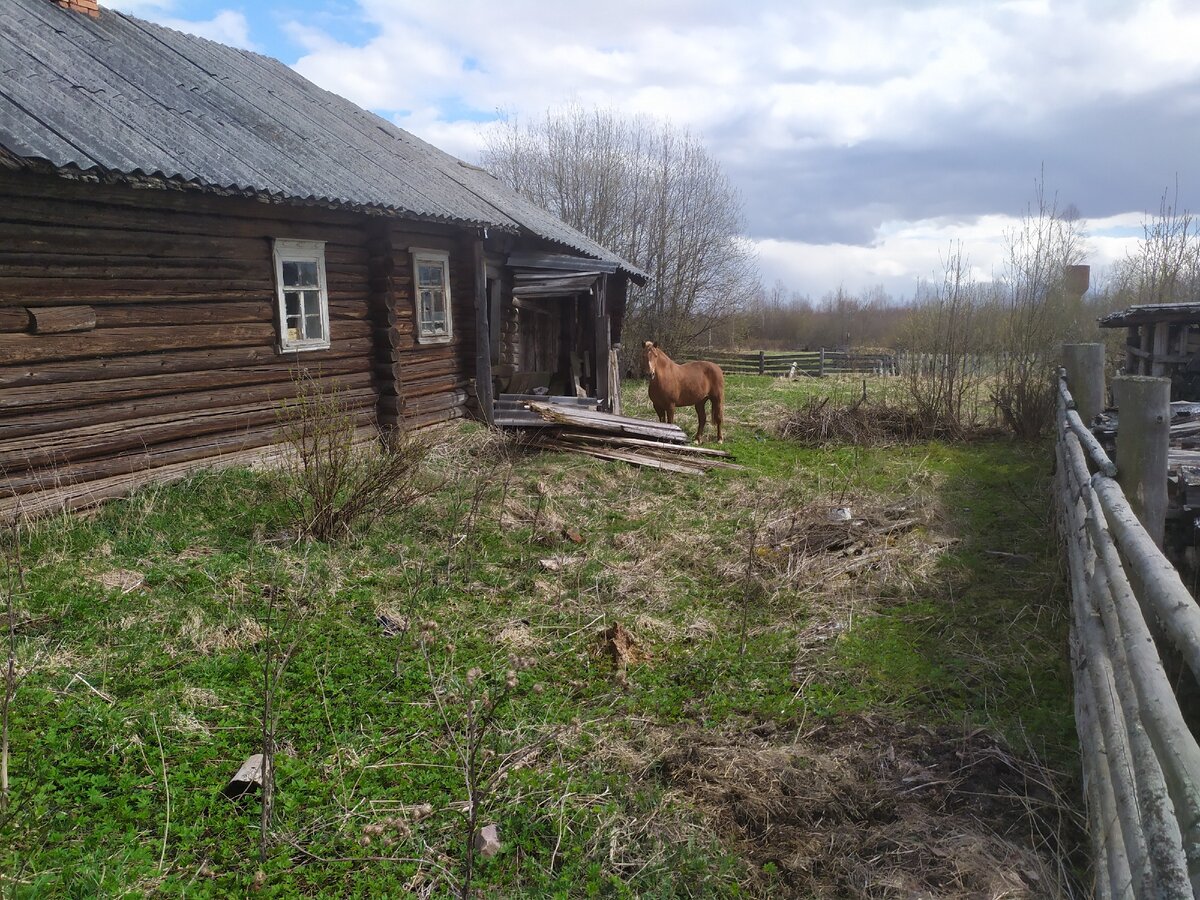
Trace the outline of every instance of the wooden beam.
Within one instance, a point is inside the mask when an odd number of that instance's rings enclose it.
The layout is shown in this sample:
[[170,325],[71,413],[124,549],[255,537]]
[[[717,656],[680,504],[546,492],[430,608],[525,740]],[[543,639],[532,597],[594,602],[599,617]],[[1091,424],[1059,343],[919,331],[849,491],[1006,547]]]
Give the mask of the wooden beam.
[[32,307],[26,310],[32,324],[32,331],[36,334],[55,334],[93,330],[96,326],[96,314],[91,306],[81,305],[72,306]]
[[488,321],[488,299],[486,287],[486,262],[482,237],[476,237],[473,242],[475,327],[476,349],[476,397],[483,420],[490,426],[493,422],[492,392],[491,343]]

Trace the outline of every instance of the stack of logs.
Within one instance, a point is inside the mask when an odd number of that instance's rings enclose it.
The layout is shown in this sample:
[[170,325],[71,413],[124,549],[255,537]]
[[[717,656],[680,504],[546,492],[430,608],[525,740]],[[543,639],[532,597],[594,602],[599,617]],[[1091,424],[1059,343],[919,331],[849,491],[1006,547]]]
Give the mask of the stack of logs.
[[631,464],[686,474],[701,474],[713,468],[738,469],[731,454],[723,450],[689,444],[680,426],[603,413],[588,409],[534,401],[528,404],[548,425],[530,431],[523,441],[528,446],[573,452],[601,459],[623,461]]

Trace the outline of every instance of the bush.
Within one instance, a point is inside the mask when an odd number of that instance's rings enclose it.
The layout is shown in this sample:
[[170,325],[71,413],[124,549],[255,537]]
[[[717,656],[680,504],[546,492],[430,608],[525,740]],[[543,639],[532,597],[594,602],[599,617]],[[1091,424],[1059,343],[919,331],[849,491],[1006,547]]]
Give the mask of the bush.
[[326,543],[345,535],[357,526],[368,526],[379,518],[406,507],[423,493],[417,482],[420,465],[428,451],[428,444],[407,432],[394,432],[385,436],[372,426],[359,426],[361,411],[350,406],[337,388],[327,388],[306,374],[297,377],[297,396],[280,407],[279,427],[288,446],[286,488],[288,501],[302,534]]

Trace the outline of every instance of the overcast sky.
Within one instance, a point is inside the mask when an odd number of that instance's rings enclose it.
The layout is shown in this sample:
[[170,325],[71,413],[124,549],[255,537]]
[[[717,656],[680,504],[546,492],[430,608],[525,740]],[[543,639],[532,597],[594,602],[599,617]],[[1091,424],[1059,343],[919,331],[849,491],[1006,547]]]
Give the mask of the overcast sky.
[[694,0],[288,0],[100,0],[104,5],[277,57],[317,83],[364,105],[459,157],[474,159],[499,111],[530,118],[571,101],[665,118],[702,136],[744,198],[746,235],[756,246],[764,282],[777,280],[816,297],[841,285],[851,292],[880,283],[896,296],[910,294],[918,278],[935,276],[950,240],[960,238],[981,278],[1001,266],[1004,233],[1031,200],[1040,170],[1060,206],[1075,204],[1087,222],[1094,272],[1121,257],[1140,234],[1145,215],[1178,178],[1180,207],[1194,207],[1200,120],[1200,3],[1121,0],[935,1]]

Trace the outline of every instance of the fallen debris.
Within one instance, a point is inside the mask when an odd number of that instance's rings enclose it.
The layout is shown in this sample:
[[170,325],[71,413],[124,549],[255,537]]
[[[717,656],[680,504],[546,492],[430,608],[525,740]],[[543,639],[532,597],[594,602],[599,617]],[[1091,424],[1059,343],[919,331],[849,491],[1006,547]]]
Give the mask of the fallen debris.
[[110,590],[119,589],[122,594],[128,594],[143,586],[146,577],[143,573],[131,570],[115,569],[98,575],[97,579],[101,585]]
[[539,565],[545,570],[551,572],[559,572],[571,567],[581,564],[585,558],[581,556],[573,556],[559,555],[555,556],[539,559]]
[[263,762],[263,754],[259,753],[251,756],[245,761],[230,781],[222,790],[222,794],[229,799],[237,799],[257,788],[262,788]]
[[501,844],[498,834],[498,827],[494,824],[489,824],[478,831],[474,840],[475,851],[484,858],[491,858],[497,855],[501,849]]
[[686,434],[677,425],[619,416],[588,409],[549,402],[527,401],[525,405],[530,412],[536,414],[541,420],[505,419],[497,422],[524,429],[523,444],[541,449],[573,452],[601,459],[622,461],[635,465],[686,474],[701,474],[713,468],[742,468],[731,461],[733,455],[723,450],[689,444]]
[[615,622],[610,626],[604,629],[597,635],[597,646],[599,654],[612,660],[619,673],[623,673],[629,665],[645,661],[649,657],[634,635],[619,622]]

